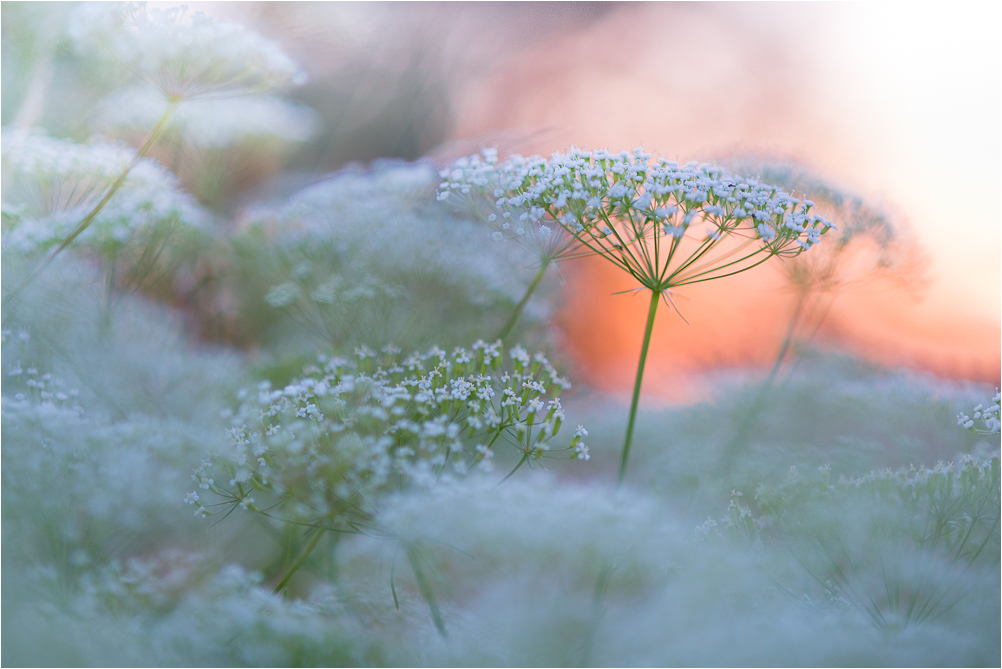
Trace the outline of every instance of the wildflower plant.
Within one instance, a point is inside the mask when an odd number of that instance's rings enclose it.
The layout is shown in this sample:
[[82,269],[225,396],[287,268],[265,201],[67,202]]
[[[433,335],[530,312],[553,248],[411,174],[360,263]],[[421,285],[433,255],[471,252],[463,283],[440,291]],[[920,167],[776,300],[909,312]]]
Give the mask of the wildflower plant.
[[[922,466],[879,470],[860,477],[842,476],[833,481],[830,465],[803,475],[793,466],[780,484],[759,484],[752,495],[733,489],[727,515],[717,520],[711,518],[697,529],[702,535],[725,532],[792,550],[805,571],[825,590],[826,596],[847,603],[865,613],[880,630],[891,631],[942,616],[969,595],[961,585],[962,575],[973,568],[987,565],[993,568],[999,563],[1002,478],[998,451],[991,454],[963,455],[954,461],[930,468]],[[997,434],[998,396],[996,392],[995,404],[986,409],[979,405],[975,412],[988,428],[978,434]],[[967,429],[975,429],[972,419],[961,413],[957,422]]]
[[262,93],[273,88],[303,82],[304,76],[298,66],[273,43],[234,23],[216,20],[198,12],[185,19],[185,9],[149,10],[144,3],[84,3],[75,10],[66,25],[79,53],[98,52],[108,56],[159,90],[164,97],[165,108],[135,153],[106,183],[101,197],[96,197],[76,224],[4,299],[9,303],[60,253],[91,226],[166,130],[178,105],[186,101]]
[[999,563],[999,459],[997,454],[989,457],[964,456],[951,463],[872,472],[862,477],[843,477],[832,481],[830,467],[820,467],[816,474],[800,474],[794,466],[784,481],[777,485],[762,484],[752,493],[733,490],[727,515],[706,521],[698,530],[703,534],[726,532],[794,552],[803,570],[832,597],[837,597],[867,615],[876,627],[888,631],[941,616],[961,601],[966,593],[958,585],[963,574],[973,567]]
[[489,236],[494,240],[512,242],[521,247],[538,265],[536,274],[497,337],[503,340],[511,334],[519,320],[523,311],[543,279],[549,267],[562,260],[572,258],[581,252],[580,243],[561,226],[529,221],[529,215],[517,207],[496,204],[495,200],[504,192],[496,187],[498,155],[496,148],[484,148],[481,153],[458,159],[451,167],[440,171],[439,176],[444,180],[439,187],[438,200],[450,202],[466,213],[471,213],[489,224],[493,229]]
[[150,9],[143,3],[86,3],[79,8],[70,23],[70,33],[79,54],[96,53],[125,67],[158,90],[167,101],[174,103],[188,100],[221,98],[263,93],[269,90],[304,83],[306,74],[277,45],[236,23],[217,19],[198,11],[188,15],[186,8]]
[[972,417],[962,413],[957,416],[958,425],[977,434],[986,435],[995,435],[999,434],[1002,423],[1000,423],[1000,402],[1002,402],[1002,394],[997,390],[990,403],[986,407],[983,403],[976,405],[972,411]]
[[834,225],[812,211],[813,201],[797,199],[777,187],[731,174],[722,168],[691,163],[683,166],[663,159],[653,160],[639,147],[632,152],[585,151],[576,149],[549,158],[513,156],[484,175],[485,170],[454,170],[440,186],[441,193],[472,191],[474,187],[494,194],[503,219],[517,210],[519,226],[561,226],[585,252],[596,254],[633,276],[651,296],[619,472],[619,482],[625,476],[646,360],[658,304],[663,300],[673,309],[676,288],[725,277],[749,270],[773,257],[790,258],[812,248]]
[[826,243],[819,249],[782,264],[781,269],[796,298],[789,324],[766,385],[770,387],[796,340],[809,341],[820,328],[838,295],[846,291],[865,287],[870,288],[880,282],[913,290],[923,283],[921,257],[903,222],[890,210],[866,201],[861,195],[837,187],[821,176],[798,164],[744,157],[727,162],[737,171],[748,174],[752,173],[791,192],[809,193],[817,208],[838,225],[838,229],[826,236]]
[[[374,348],[393,343],[412,350],[438,344],[448,347],[468,344],[508,318],[508,305],[518,301],[527,283],[516,256],[485,238],[477,224],[446,216],[429,198],[437,184],[436,170],[428,163],[387,162],[365,171],[345,170],[315,182],[281,204],[254,207],[241,214],[243,226],[231,239],[239,262],[234,271],[221,268],[223,272],[240,275],[232,282],[247,315],[258,306],[271,305],[259,318],[276,318],[275,308],[342,355],[363,344]],[[524,323],[540,322],[549,305],[538,303],[527,313]],[[262,327],[252,323],[246,329]]]
[[[551,457],[589,459],[582,427],[564,448],[552,446],[565,418],[558,395],[569,385],[540,353],[532,356],[522,347],[511,348],[508,365],[504,362],[500,343],[477,342],[470,349],[458,348],[450,355],[438,348],[401,358],[399,349],[388,347],[378,354],[363,348],[357,349],[353,360],[321,356],[317,364],[305,368],[303,376],[280,390],[263,381],[256,393],[242,392],[244,402],[232,418],[230,455],[204,462],[192,475],[199,487],[185,498],[199,516],[228,514],[239,508],[306,528],[311,541],[276,588],[282,590],[325,532],[381,534],[375,516],[381,496],[412,486],[425,487],[462,478],[474,468],[490,472],[496,446],[508,443],[521,457],[504,481],[523,465]],[[417,574],[419,569],[410,548],[406,549]]]
[[386,338],[389,333],[400,330],[400,301],[404,297],[403,292],[370,276],[341,276],[331,273],[317,279],[312,263],[304,262],[294,269],[291,275],[292,281],[272,286],[264,298],[271,307],[287,312],[294,322],[336,351],[342,351],[354,340],[364,336],[370,343]]
[[[5,169],[10,171],[10,183],[4,194],[3,215],[3,250],[28,258],[37,257],[58,247],[74,234],[82,220],[89,220],[89,225],[76,236],[78,246],[86,247],[102,260],[111,287],[115,279],[116,264],[139,283],[152,272],[169,242],[180,237],[205,234],[212,217],[183,189],[176,177],[150,158],[136,161],[133,149],[110,143],[79,144],[68,140],[49,137],[40,130],[20,131],[5,129],[3,133],[3,160]],[[127,176],[119,184],[113,197],[104,197],[128,167]],[[95,207],[101,199],[105,205]]]
[[[152,153],[177,173],[203,203],[221,208],[235,190],[245,190],[277,167],[294,146],[316,135],[319,128],[319,116],[310,108],[277,95],[266,93],[262,95],[188,100],[179,106]],[[158,120],[166,104],[161,92],[143,82],[117,90],[97,103],[90,125],[97,131],[108,133],[134,143],[142,141],[144,135]]]

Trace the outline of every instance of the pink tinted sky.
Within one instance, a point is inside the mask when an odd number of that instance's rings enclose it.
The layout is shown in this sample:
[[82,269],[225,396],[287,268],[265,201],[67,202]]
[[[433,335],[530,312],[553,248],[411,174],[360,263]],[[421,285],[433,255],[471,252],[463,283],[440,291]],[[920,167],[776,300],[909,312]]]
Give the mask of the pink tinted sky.
[[[705,160],[737,151],[762,151],[800,161],[842,185],[890,207],[909,221],[930,262],[930,282],[918,300],[906,291],[857,291],[840,297],[820,334],[831,342],[882,362],[926,368],[943,375],[998,382],[1000,365],[1000,275],[1002,74],[994,22],[970,5],[920,9],[888,4],[707,3],[626,5],[585,29],[551,39],[498,64],[487,75],[469,83],[460,96],[458,136],[484,138],[499,130],[522,130],[526,139],[513,148],[544,154],[570,145],[625,149],[641,144],[659,155],[684,160]],[[780,291],[776,274],[762,271],[689,291],[691,331],[672,314],[660,313],[653,350],[660,351],[651,383],[668,395],[680,394],[679,373],[723,364],[766,363],[774,353],[793,300]],[[647,304],[609,293],[631,287],[627,281],[597,264],[570,270],[569,299],[561,321],[594,383],[620,388],[629,385]]]
[[[942,375],[998,383],[1002,358],[1002,75],[996,18],[979,4],[909,5],[882,3],[654,3],[596,6],[478,3],[310,3],[293,8],[285,22],[259,4],[204,3],[197,8],[246,21],[281,40],[312,72],[334,67],[349,55],[403,69],[415,43],[447,64],[455,121],[453,142],[434,153],[443,157],[497,143],[502,151],[546,154],[572,145],[619,150],[638,146],[672,159],[707,161],[750,150],[799,161],[837,184],[891,210],[908,221],[929,262],[925,290],[857,290],[840,296],[819,334],[821,340],[887,364],[925,368]],[[793,303],[777,272],[765,266],[751,273],[688,290],[690,330],[673,314],[660,312],[647,387],[665,396],[684,397],[691,375],[716,366],[767,365],[774,355]],[[626,388],[632,380],[646,307],[643,300],[610,294],[634,286],[600,263],[584,262],[566,267],[565,307],[557,319],[587,381],[609,388]]]

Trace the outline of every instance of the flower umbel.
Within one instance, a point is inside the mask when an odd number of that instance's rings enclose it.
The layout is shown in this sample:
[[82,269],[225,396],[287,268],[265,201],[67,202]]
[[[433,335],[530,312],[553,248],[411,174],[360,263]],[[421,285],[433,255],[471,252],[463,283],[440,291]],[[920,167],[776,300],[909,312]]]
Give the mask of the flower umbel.
[[957,416],[958,425],[975,433],[985,435],[998,434],[1002,425],[1000,421],[1000,402],[1002,402],[1002,395],[997,389],[992,401],[987,407],[982,404],[975,406],[971,416],[962,413]]
[[[565,418],[557,395],[570,386],[540,353],[532,355],[518,345],[509,351],[509,363],[504,363],[500,343],[477,342],[469,349],[457,348],[451,355],[436,347],[425,353],[401,357],[399,349],[387,347],[379,354],[361,346],[352,360],[320,356],[319,364],[306,367],[303,377],[279,390],[264,381],[255,392],[242,391],[243,404],[233,419],[230,434],[232,446],[228,455],[205,462],[191,476],[200,489],[185,499],[200,517],[242,509],[323,532],[385,534],[375,523],[373,512],[380,497],[413,485],[425,487],[457,480],[476,468],[490,472],[495,445],[506,442],[523,456],[505,480],[526,462],[537,462],[546,456],[588,460],[582,427],[566,447],[554,449],[551,444]],[[211,503],[201,491],[213,493],[219,501]]]
[[497,182],[497,149],[484,147],[481,153],[458,159],[452,167],[439,171],[439,176],[446,181],[440,184],[437,200],[454,202],[461,210],[471,213],[487,222],[493,229],[489,236],[496,241],[511,241],[522,247],[537,265],[535,276],[498,337],[503,340],[514,330],[522,312],[551,265],[582,254],[581,244],[559,224],[541,222],[541,213],[536,207],[525,211],[517,207],[506,207],[496,203],[495,199],[503,193]]
[[90,50],[96,45],[103,47],[103,52],[158,89],[166,99],[173,101],[226,97],[264,92],[270,89],[304,82],[305,75],[291,59],[274,43],[233,22],[219,20],[196,11],[187,17],[185,8],[148,9],[144,3],[87,3],[80,8],[71,22],[71,35],[80,50]]
[[[135,158],[135,150],[111,144],[84,145],[49,137],[37,131],[27,132],[3,130],[3,167],[12,171],[11,193],[5,203],[4,247],[27,253],[47,249],[66,238]],[[112,249],[125,243],[141,228],[156,225],[178,224],[205,228],[210,217],[181,186],[174,176],[153,160],[143,158],[135,163],[116,192],[94,217],[90,226],[79,234],[80,243],[99,249]]]
[[455,192],[465,196],[477,189],[494,193],[495,206],[503,218],[516,218],[520,226],[561,226],[585,252],[596,253],[631,275],[652,294],[620,469],[620,483],[625,473],[645,364],[657,307],[662,299],[674,308],[673,289],[743,272],[775,257],[794,257],[816,245],[834,224],[812,212],[813,203],[793,196],[776,187],[729,173],[722,168],[691,163],[680,167],[675,161],[655,160],[640,147],[630,152],[586,151],[573,149],[566,154],[555,153],[551,158],[513,156],[499,166],[492,163],[490,155],[460,163],[440,186],[440,200]]

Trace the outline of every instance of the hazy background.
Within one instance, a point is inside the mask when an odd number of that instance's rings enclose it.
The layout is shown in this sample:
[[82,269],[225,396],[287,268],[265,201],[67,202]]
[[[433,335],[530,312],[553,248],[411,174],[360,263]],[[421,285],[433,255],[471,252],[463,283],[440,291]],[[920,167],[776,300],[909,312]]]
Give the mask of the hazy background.
[[[905,221],[924,253],[927,280],[920,286],[864,286],[839,296],[817,339],[881,363],[930,370],[938,375],[998,383],[1000,372],[1000,267],[1002,78],[996,17],[975,3],[916,9],[877,4],[721,3],[188,3],[192,8],[239,21],[276,40],[308,70],[310,83],[291,94],[316,109],[322,120],[318,135],[280,161],[244,174],[225,206],[234,211],[250,201],[283,195],[348,163],[386,157],[449,159],[494,143],[504,152],[547,153],[573,145],[618,150],[641,144],[658,156],[707,162],[749,152],[799,161],[844,188],[860,193]],[[793,304],[777,269],[768,265],[754,272],[685,290],[683,308],[691,329],[672,313],[660,313],[646,387],[653,393],[680,399],[694,391],[693,379],[704,370],[767,364],[773,359]],[[564,306],[557,319],[584,381],[609,389],[625,389],[631,383],[646,304],[612,292],[632,288],[628,277],[598,261],[564,264]],[[7,76],[4,97],[26,97]],[[4,105],[4,123],[11,123],[13,105]]]
[[[930,369],[940,375],[997,381],[1000,367],[1000,208],[1002,95],[997,20],[978,4],[912,8],[874,4],[671,3],[633,4],[314,4],[283,3],[202,8],[239,16],[282,42],[313,75],[313,84],[301,94],[328,120],[327,134],[296,158],[326,167],[388,155],[449,157],[496,142],[503,150],[545,154],[574,145],[619,150],[640,144],[664,157],[706,161],[749,150],[795,159],[851,190],[860,192],[908,220],[928,259],[928,282],[921,290],[861,289],[839,297],[819,337],[882,363]],[[791,305],[774,270],[763,270],[688,291],[691,330],[672,313],[661,314],[653,350],[659,352],[650,385],[670,393],[680,372],[771,360]],[[646,304],[611,292],[632,287],[627,279],[599,261],[566,268],[567,300],[560,322],[593,383],[624,388],[630,383]]]

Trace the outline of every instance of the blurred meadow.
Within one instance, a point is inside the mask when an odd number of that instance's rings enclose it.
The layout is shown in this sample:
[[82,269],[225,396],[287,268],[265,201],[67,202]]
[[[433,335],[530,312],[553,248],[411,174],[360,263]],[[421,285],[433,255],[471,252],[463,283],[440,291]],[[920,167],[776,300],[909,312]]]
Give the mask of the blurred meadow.
[[996,25],[972,5],[906,13],[880,4],[645,3],[2,3],[2,605],[4,666],[682,666],[997,666],[1001,663],[1000,474],[1002,87]]

